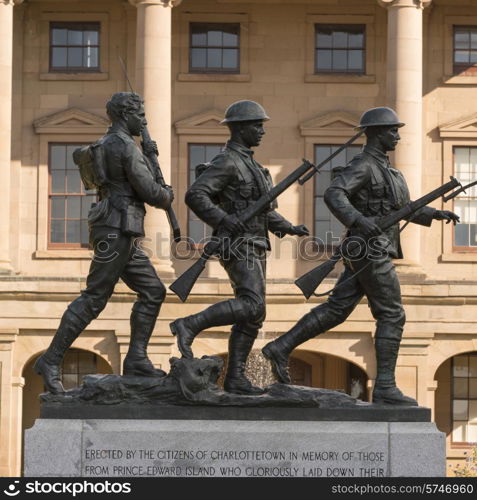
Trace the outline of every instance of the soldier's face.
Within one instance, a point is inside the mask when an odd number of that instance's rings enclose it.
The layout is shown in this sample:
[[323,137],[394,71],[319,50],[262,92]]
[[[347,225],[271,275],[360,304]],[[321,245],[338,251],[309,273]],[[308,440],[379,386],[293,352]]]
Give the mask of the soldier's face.
[[145,116],[145,112],[142,104],[141,107],[135,112],[127,115],[127,125],[130,132],[133,136],[139,136],[144,128],[147,124]]
[[254,147],[259,145],[263,136],[265,132],[263,125],[263,120],[254,120],[256,121],[244,122],[241,127],[241,136],[244,143],[246,147]]
[[382,146],[385,151],[394,151],[400,139],[399,131],[399,127],[388,127],[383,129],[379,135]]

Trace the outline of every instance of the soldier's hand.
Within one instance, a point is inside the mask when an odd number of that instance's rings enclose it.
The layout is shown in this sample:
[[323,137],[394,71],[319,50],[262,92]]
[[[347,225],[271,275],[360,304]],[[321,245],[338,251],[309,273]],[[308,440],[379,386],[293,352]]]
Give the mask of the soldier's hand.
[[301,225],[292,226],[289,234],[294,235],[301,236],[299,237],[305,236],[309,236],[310,233],[308,229],[305,225],[301,224]]
[[436,210],[434,213],[433,218],[436,220],[446,220],[448,225],[451,221],[455,226],[457,222],[460,222],[460,218],[458,215],[451,211],[445,210]]
[[370,238],[374,236],[377,236],[382,233],[381,229],[376,225],[373,219],[364,216],[360,216],[355,222],[354,226],[362,236],[366,238]]
[[150,140],[152,141],[145,142],[141,142],[142,150],[143,148],[143,153],[147,156],[153,153],[156,155],[159,155],[158,148],[156,141]]
[[162,189],[163,199],[162,199],[160,204],[160,208],[167,209],[170,207],[174,199],[174,194],[173,190],[171,186],[165,185]]
[[245,226],[238,218],[235,214],[228,214],[220,223],[221,227],[233,234],[237,234],[245,232]]

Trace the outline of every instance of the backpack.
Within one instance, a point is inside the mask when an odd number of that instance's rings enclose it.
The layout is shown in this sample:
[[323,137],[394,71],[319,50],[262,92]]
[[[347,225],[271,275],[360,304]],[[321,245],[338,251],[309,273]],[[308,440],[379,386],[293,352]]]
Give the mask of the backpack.
[[90,145],[75,149],[73,153],[73,160],[79,169],[81,179],[86,190],[97,190],[108,182],[107,181],[103,145],[103,138]]

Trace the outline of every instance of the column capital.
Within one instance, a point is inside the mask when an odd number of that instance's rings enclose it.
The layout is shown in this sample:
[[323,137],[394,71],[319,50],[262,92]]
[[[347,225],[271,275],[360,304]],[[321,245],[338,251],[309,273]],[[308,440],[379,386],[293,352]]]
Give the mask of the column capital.
[[141,5],[161,5],[165,7],[174,7],[179,5],[182,1],[183,0],[129,0],[129,1],[132,5],[137,7]]
[[377,0],[380,6],[387,8],[392,7],[412,7],[416,8],[423,9],[429,6],[432,2],[432,0]]
[[0,4],[9,5],[18,5],[22,4],[24,0],[0,0]]

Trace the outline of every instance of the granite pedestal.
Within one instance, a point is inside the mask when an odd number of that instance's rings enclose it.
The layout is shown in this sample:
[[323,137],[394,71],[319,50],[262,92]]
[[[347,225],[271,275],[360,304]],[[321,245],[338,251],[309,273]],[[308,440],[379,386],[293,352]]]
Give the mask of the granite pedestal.
[[[292,408],[286,413],[283,408],[231,408],[159,406],[152,408],[131,408],[114,405],[95,410],[103,414],[86,418],[72,410],[61,418],[61,410],[43,407],[43,416],[25,433],[25,476],[112,477],[332,477],[432,477],[445,476],[445,437],[430,420],[430,411],[424,408],[397,408],[365,404],[355,409]],[[370,418],[374,406],[379,419]]]

